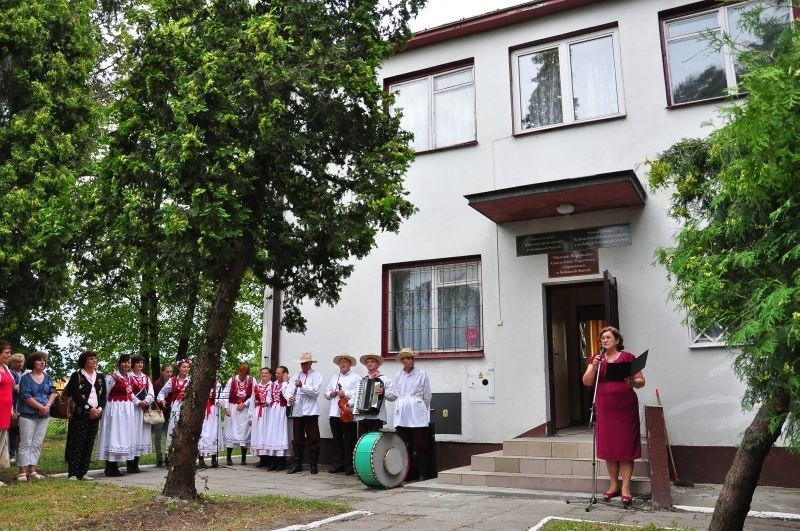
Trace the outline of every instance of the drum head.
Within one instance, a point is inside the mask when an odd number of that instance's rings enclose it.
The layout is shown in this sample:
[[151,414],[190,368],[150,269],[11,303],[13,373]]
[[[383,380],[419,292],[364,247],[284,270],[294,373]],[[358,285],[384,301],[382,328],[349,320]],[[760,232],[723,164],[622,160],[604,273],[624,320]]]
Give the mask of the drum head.
[[[395,432],[373,432],[362,437],[357,444],[355,459],[356,469],[360,479],[368,486],[378,486],[389,488],[400,486],[406,475],[409,465],[408,453],[402,440]],[[364,464],[366,445],[371,445],[369,456],[370,471],[366,472]]]

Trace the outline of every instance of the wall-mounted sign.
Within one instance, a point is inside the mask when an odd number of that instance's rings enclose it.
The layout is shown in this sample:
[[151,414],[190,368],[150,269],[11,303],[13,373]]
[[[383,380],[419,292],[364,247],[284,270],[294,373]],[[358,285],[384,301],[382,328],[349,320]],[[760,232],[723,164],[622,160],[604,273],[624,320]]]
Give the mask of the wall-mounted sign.
[[548,274],[550,278],[557,277],[574,276],[594,274],[599,273],[599,263],[598,252],[595,248],[588,250],[583,250],[548,254]]
[[608,226],[538,234],[518,236],[516,240],[517,256],[523,256],[582,250],[632,245],[630,224],[622,224]]

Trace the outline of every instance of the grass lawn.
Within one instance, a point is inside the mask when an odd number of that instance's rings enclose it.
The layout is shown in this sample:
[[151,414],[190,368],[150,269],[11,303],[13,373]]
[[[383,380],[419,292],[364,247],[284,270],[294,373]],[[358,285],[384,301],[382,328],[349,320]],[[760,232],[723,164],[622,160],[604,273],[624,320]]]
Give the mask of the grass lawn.
[[543,531],[629,531],[633,530],[652,531],[679,531],[679,528],[671,527],[663,527],[651,524],[644,527],[623,525],[618,525],[602,522],[588,522],[569,520],[551,520],[544,524],[540,529]]
[[98,529],[121,530],[144,528],[150,530],[195,529],[270,529],[296,524],[303,524],[349,511],[347,505],[275,496],[260,496],[246,497],[205,495],[191,503],[178,502],[163,497],[151,490],[88,482],[81,482],[50,478],[21,484],[15,482],[0,490],[0,527],[4,530],[30,530]]

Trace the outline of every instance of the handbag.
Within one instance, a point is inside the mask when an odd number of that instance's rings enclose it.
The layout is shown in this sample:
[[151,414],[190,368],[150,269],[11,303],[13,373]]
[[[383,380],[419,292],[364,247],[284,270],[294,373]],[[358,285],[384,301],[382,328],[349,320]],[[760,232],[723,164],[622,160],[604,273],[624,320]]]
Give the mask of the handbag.
[[164,423],[165,419],[162,411],[158,409],[153,409],[152,407],[147,410],[145,410],[143,416],[143,420],[144,424],[153,425],[159,425]]
[[50,416],[56,418],[70,420],[74,417],[76,406],[75,402],[69,394],[63,391],[56,399],[52,405],[50,411]]

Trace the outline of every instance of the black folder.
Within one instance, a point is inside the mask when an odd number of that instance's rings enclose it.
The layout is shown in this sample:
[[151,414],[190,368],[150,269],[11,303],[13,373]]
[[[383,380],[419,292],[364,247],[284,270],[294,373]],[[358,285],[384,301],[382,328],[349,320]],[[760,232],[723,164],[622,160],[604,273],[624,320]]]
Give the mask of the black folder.
[[631,376],[635,375],[645,367],[649,350],[649,349],[645,351],[632,362],[606,363],[606,370],[605,377],[606,381],[619,381]]

